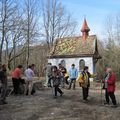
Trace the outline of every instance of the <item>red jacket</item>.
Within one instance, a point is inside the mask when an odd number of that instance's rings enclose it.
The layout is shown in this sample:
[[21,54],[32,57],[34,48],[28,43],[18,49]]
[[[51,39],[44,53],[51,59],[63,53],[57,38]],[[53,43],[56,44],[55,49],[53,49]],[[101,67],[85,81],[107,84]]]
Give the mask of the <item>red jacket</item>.
[[109,78],[107,82],[108,84],[108,89],[107,87],[108,92],[114,92],[115,91],[115,87],[116,77],[114,73],[112,73],[112,74]]

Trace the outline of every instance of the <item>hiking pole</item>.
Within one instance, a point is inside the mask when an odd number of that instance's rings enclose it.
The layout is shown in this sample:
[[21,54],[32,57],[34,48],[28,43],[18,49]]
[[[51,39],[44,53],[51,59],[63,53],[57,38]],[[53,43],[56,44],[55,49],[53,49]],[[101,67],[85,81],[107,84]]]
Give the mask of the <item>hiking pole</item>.
[[100,80],[101,82],[101,105],[102,103],[102,80]]
[[54,87],[52,86],[51,85],[52,89],[52,97],[53,95],[54,97],[53,92]]

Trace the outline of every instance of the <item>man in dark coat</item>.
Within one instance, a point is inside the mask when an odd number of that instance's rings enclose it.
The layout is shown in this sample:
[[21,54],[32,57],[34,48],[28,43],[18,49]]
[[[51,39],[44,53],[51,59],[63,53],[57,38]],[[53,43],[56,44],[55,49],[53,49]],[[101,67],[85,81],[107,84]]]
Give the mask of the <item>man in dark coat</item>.
[[7,76],[6,69],[6,65],[5,64],[1,66],[0,69],[0,76],[1,86],[1,90],[0,101],[0,105],[7,104],[6,99],[7,85]]

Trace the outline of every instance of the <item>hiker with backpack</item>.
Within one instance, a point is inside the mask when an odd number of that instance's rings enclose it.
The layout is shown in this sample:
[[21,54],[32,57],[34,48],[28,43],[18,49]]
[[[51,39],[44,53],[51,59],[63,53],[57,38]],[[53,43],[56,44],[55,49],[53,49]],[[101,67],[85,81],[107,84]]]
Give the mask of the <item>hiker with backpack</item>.
[[93,75],[88,72],[88,66],[85,66],[84,69],[80,74],[78,78],[79,83],[82,88],[83,96],[84,103],[85,102],[89,100],[87,99],[89,95],[90,79],[91,78],[92,78],[96,76],[97,75]]
[[52,72],[51,78],[52,84],[52,86],[54,90],[54,97],[57,98],[57,92],[61,93],[60,94],[61,97],[63,94],[63,93],[59,87],[61,81],[59,80],[61,80],[60,76],[61,78],[60,73],[57,67],[58,66],[53,66],[51,70]]

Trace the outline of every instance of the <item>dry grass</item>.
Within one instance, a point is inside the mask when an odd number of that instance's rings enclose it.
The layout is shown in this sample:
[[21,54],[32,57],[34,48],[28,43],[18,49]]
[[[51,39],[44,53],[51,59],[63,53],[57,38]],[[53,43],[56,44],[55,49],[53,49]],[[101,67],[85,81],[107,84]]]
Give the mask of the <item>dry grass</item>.
[[[53,98],[52,93],[52,89],[50,88],[44,88],[43,90],[37,91],[35,95],[33,96],[23,96],[25,95],[19,96],[11,96],[7,98],[8,104],[3,106],[0,106],[0,120],[120,120],[120,111],[119,107],[114,109],[109,106],[105,106],[102,104],[101,103],[101,92],[99,88],[98,90],[99,84],[100,83],[96,83],[92,82],[91,85],[92,89],[90,89],[89,103],[84,103],[82,100],[82,92],[80,87],[77,87],[76,90],[71,90],[63,89],[64,93],[63,97],[59,97],[56,99]],[[119,100],[120,98],[120,94],[117,94],[117,100]],[[104,91],[102,94],[102,101],[103,103],[104,95]],[[118,93],[119,89],[115,92]]]

